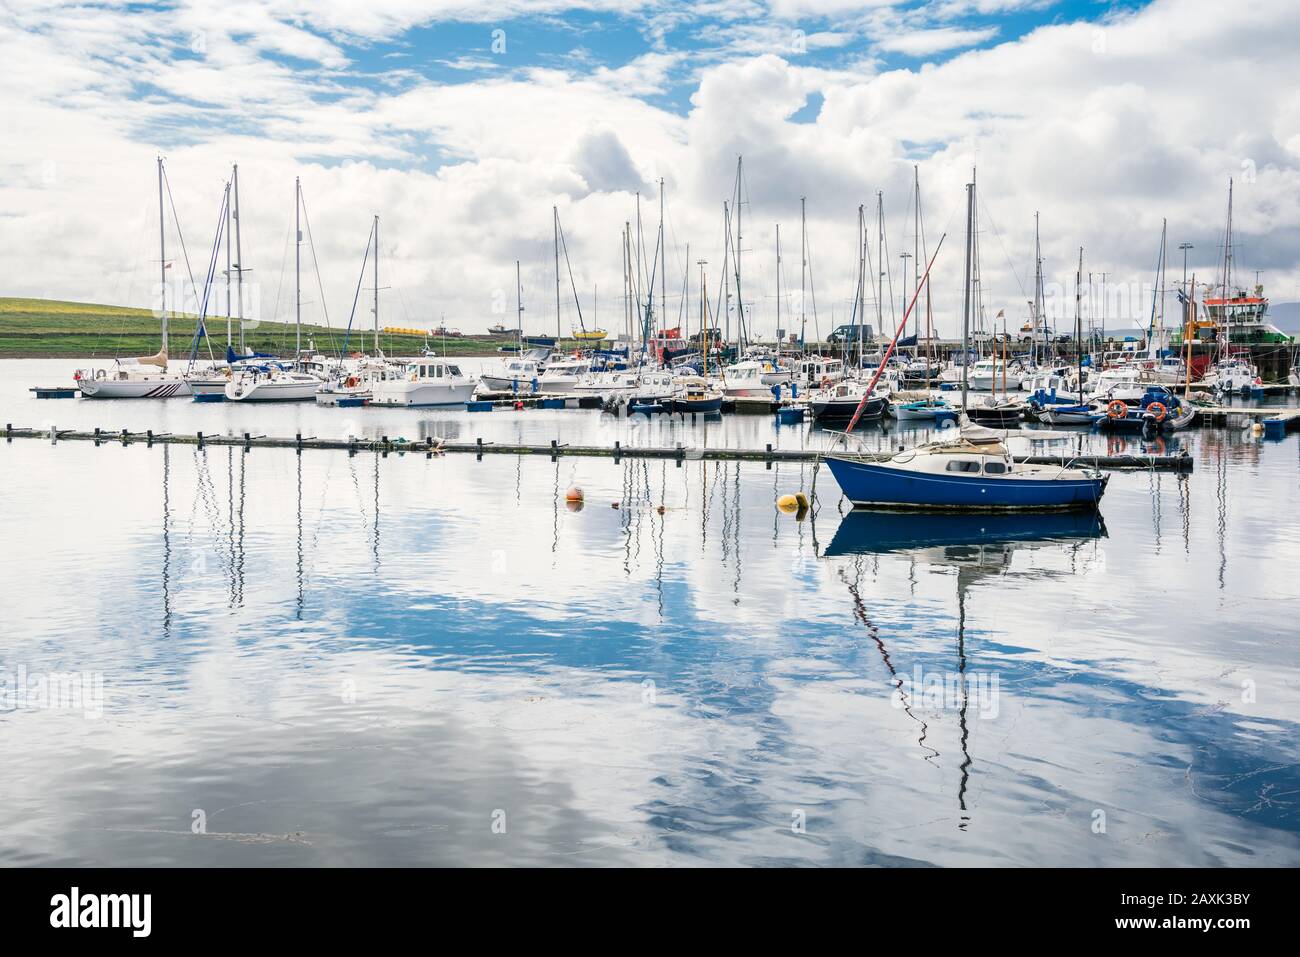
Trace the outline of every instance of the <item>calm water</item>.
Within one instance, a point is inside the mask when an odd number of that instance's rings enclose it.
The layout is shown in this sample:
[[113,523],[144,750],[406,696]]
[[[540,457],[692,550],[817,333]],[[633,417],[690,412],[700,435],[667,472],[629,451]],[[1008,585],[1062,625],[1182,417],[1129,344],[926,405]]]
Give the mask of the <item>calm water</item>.
[[[0,716],[0,862],[11,865],[774,864],[1300,865],[1300,654],[1296,647],[1300,436],[1273,443],[1221,428],[1184,433],[1164,444],[1193,454],[1195,474],[1115,474],[1100,520],[841,515],[830,473],[817,475],[818,511],[802,523],[773,509],[776,495],[812,486],[813,467],[535,458],[304,453],[17,440],[0,446],[3,465],[0,660],[7,698]],[[823,447],[824,435],[755,416],[699,425],[620,422],[596,412],[437,412],[30,399],[27,386],[66,380],[75,361],[0,361],[0,419],[17,425],[335,436],[377,434],[568,442]],[[587,490],[586,508],[569,511],[562,494],[573,483]],[[1138,447],[1138,440],[1083,437],[1086,448]],[[919,435],[873,430],[870,445],[915,441]]]

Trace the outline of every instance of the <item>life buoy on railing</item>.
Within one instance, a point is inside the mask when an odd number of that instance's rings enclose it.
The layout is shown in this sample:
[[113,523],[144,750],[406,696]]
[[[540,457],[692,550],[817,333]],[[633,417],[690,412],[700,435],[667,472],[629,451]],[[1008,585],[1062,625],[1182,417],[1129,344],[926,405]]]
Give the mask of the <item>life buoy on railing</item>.
[[832,381],[829,376],[824,376],[821,380],[821,388],[824,390],[829,389],[832,384]]
[[359,384],[357,377],[351,376],[346,379],[345,384],[346,388],[355,388]]
[[1154,416],[1157,422],[1161,422],[1168,416],[1168,408],[1162,403],[1157,401],[1149,404],[1146,411]]
[[1126,403],[1117,399],[1110,402],[1107,407],[1107,414],[1109,418],[1114,419],[1122,418],[1126,416],[1128,412],[1128,407]]
[[105,370],[101,369],[95,370],[94,378],[97,380],[104,380],[106,375]]

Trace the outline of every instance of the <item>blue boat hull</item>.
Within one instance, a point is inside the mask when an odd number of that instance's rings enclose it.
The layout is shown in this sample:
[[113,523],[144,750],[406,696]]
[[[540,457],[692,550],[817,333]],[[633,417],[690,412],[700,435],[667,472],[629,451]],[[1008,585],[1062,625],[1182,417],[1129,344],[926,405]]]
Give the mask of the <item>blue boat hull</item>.
[[1107,478],[1072,480],[1039,480],[921,473],[883,464],[828,456],[827,464],[845,495],[856,507],[979,510],[1047,510],[1096,509],[1105,489]]
[[696,400],[681,398],[673,399],[672,408],[674,412],[683,413],[700,413],[705,414],[721,412],[722,396],[713,398]]

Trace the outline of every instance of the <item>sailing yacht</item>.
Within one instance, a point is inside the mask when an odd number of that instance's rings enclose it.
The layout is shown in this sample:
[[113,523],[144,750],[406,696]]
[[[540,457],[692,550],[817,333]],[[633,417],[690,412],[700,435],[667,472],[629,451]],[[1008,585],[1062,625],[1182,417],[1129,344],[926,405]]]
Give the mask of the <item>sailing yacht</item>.
[[301,218],[302,192],[299,178],[295,179],[295,361],[291,364],[270,362],[266,364],[250,366],[232,377],[224,386],[226,401],[258,402],[273,401],[312,401],[321,384],[330,378],[330,364],[324,356],[304,354],[301,344],[301,311],[300,250],[302,239]]
[[[865,454],[833,453],[825,458],[834,478],[854,507],[974,510],[979,511],[1058,509],[1096,509],[1109,478],[1097,470],[1016,464],[997,432],[964,422],[955,441],[932,442],[898,452],[883,462]],[[967,187],[966,287],[963,317],[963,350],[968,346],[970,333],[972,273],[976,232],[974,178]],[[962,412],[968,412],[967,383],[962,384]]]
[[84,369],[75,371],[74,379],[81,394],[88,398],[168,398],[191,395],[190,385],[183,376],[168,371],[168,346],[167,269],[170,264],[166,261],[165,239],[163,159],[160,155],[157,159],[159,194],[160,284],[161,345],[158,352],[151,356],[132,358],[117,358],[113,369]]

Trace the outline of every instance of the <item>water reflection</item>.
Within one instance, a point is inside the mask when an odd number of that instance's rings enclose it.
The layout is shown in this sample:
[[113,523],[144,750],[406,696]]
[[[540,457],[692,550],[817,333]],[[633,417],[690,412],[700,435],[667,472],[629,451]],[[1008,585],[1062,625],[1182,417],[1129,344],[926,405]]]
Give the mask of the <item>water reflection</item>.
[[[1115,473],[1103,516],[924,516],[843,511],[831,477],[813,465],[455,455],[343,453],[31,442],[0,444],[8,482],[0,517],[13,540],[42,546],[0,550],[3,580],[38,583],[7,594],[0,668],[101,670],[107,697],[103,722],[29,710],[0,712],[0,760],[21,771],[0,782],[0,861],[35,863],[592,863],[1297,864],[1300,851],[1292,794],[1298,793],[1300,673],[1290,626],[1300,608],[1291,579],[1300,554],[1288,516],[1300,508],[1295,449],[1209,429],[1168,438],[1196,458],[1196,473]],[[382,410],[366,425],[391,434],[593,444],[612,435],[653,444],[819,445],[825,436],[755,418],[701,424],[614,423],[580,412],[395,416]],[[259,411],[256,432],[336,434],[343,420],[305,409]],[[136,430],[189,431],[212,409],[116,407]],[[816,488],[816,505],[803,522],[773,508],[776,494]],[[1056,447],[1105,452],[1109,439],[1079,434]],[[206,839],[188,831],[193,808],[210,811]],[[509,815],[508,843],[489,829],[493,809]],[[561,507],[570,484],[587,492],[582,511]],[[1107,835],[1089,830],[1094,809],[1108,813]],[[940,676],[951,695],[935,701],[929,677]],[[806,833],[791,832],[793,810],[807,814]],[[990,677],[1001,680],[996,715],[988,697]],[[108,415],[79,405],[50,415]],[[1123,436],[1114,449],[1141,450],[1140,437]]]

